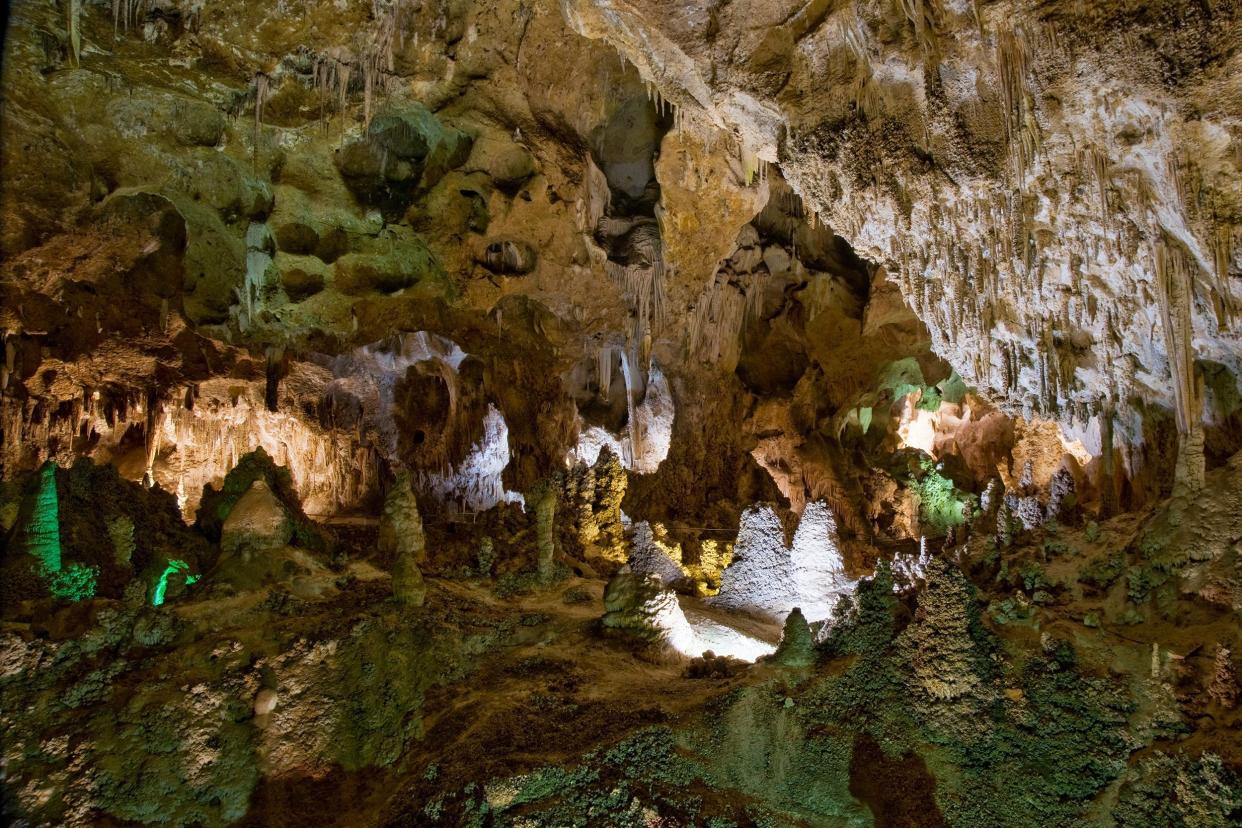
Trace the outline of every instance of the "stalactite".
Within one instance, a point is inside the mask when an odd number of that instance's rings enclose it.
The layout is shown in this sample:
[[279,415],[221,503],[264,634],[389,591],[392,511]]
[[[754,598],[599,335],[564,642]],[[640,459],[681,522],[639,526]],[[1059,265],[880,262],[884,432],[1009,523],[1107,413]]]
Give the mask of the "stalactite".
[[937,52],[937,37],[936,30],[940,13],[938,0],[899,0],[899,5],[907,21],[913,27],[916,41],[925,56],[930,58]]
[[1192,493],[1202,489],[1204,478],[1203,430],[1201,418],[1202,400],[1201,384],[1195,372],[1191,307],[1193,299],[1193,265],[1181,248],[1162,238],[1157,244],[1155,254],[1157,288],[1169,367],[1173,382],[1176,419],[1179,436],[1179,447],[1174,489]]
[[157,393],[153,391],[148,395],[148,403],[146,407],[146,421],[144,433],[146,461],[143,479],[143,484],[149,488],[155,484],[155,463],[159,452],[161,432],[159,425],[161,410],[161,404]]
[[4,353],[2,366],[0,366],[0,393],[6,392],[15,368],[17,351],[16,346],[17,336],[5,330],[2,337]]
[[747,314],[749,291],[740,291],[731,285],[727,277],[718,273],[696,302],[690,321],[687,340],[689,349],[695,358],[710,364],[719,363],[727,367],[735,365],[740,352],[740,341]]
[[665,267],[658,224],[644,223],[631,230],[627,238],[626,263],[607,260],[604,269],[623,291],[628,305],[635,315],[634,341],[641,342],[647,334],[659,332],[664,325],[666,308],[665,277]]
[[633,467],[636,458],[643,455],[643,428],[636,414],[636,399],[637,389],[631,362],[626,353],[622,350],[621,357],[621,367],[626,387],[627,423],[630,440],[629,444],[630,455],[626,460],[627,467]]
[[242,285],[233,289],[237,304],[229,310],[235,320],[240,332],[245,333],[251,329],[258,316],[268,292],[267,278],[269,267],[272,261],[270,235],[266,224],[253,221],[246,230],[246,269]]
[[132,25],[145,13],[149,0],[112,0],[112,7],[114,19],[114,32],[121,27],[127,32]]
[[1215,279],[1214,291],[1217,297],[1216,305],[1219,323],[1223,329],[1232,329],[1238,313],[1237,303],[1231,291],[1229,281],[1229,270],[1234,231],[1231,225],[1223,223],[1214,228],[1211,247]]
[[[294,483],[308,511],[334,511],[360,505],[376,491],[380,458],[374,450],[343,431],[319,429],[290,414],[270,412],[246,397],[198,399],[191,408],[184,404],[190,389],[176,387],[161,395],[151,395],[147,405],[135,403],[128,391],[113,392],[104,399],[98,390],[83,394],[82,402],[62,417],[54,408],[5,398],[2,411],[4,431],[3,462],[5,470],[25,469],[49,459],[68,466],[80,455],[97,452],[105,460],[122,445],[131,429],[142,435],[144,478],[169,490],[185,493],[186,516],[194,514],[203,485],[218,483],[244,453],[262,446],[280,464],[288,466]],[[262,390],[255,388],[256,401]]]
[[593,158],[588,154],[584,162],[585,169],[586,211],[584,225],[580,228],[583,232],[594,233],[597,229],[609,210],[611,202],[611,191],[606,177],[602,170],[596,165]]
[[263,110],[269,94],[270,84],[269,76],[262,72],[255,74],[255,93],[253,151],[253,168],[257,173],[262,131]]
[[597,377],[597,384],[601,399],[607,402],[610,398],[613,357],[613,350],[609,347],[599,348],[596,359]]
[[461,462],[455,465],[446,464],[437,471],[420,473],[419,487],[435,495],[444,504],[455,504],[463,510],[475,513],[487,510],[500,503],[523,503],[522,495],[505,489],[502,474],[511,459],[508,426],[498,410],[489,402],[483,423],[483,433]]
[[1038,147],[1038,129],[1029,105],[1026,86],[1030,71],[1031,56],[1025,38],[1021,32],[1006,28],[997,34],[996,60],[1004,111],[1005,128],[1012,159],[1015,186],[1024,187],[1027,170]]
[[79,23],[80,9],[80,0],[65,0],[65,9],[67,29],[69,44],[69,52],[74,66],[80,65],[81,39]]

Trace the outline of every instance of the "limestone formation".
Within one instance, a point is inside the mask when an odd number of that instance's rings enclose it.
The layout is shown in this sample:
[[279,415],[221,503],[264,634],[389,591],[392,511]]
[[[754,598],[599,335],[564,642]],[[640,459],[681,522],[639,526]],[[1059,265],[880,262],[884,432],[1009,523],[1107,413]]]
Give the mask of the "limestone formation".
[[774,661],[784,667],[805,668],[814,664],[816,655],[812,633],[805,617],[799,608],[795,607],[786,618],[780,644],[772,657]]
[[917,552],[913,554],[896,554],[891,563],[891,572],[894,583],[894,588],[915,589],[925,582],[928,568],[932,557],[926,538],[920,540]]
[[0,130],[0,823],[20,825],[802,825],[1178,827],[1236,825],[1242,788],[1237,669],[1242,562],[1242,4],[1229,0],[418,0],[29,0],[6,4]]
[[1008,493],[1005,497],[1005,509],[1021,528],[1028,531],[1037,528],[1043,524],[1045,517],[1045,509],[1037,495],[1031,495],[1021,496]]
[[1225,710],[1232,710],[1237,706],[1240,690],[1236,672],[1234,668],[1231,650],[1219,644],[1216,649],[1214,660],[1214,668],[1208,693],[1213,702]]
[[644,521],[639,523],[634,527],[632,543],[627,566],[637,575],[649,575],[660,579],[662,583],[673,589],[685,589],[688,585],[688,578],[679,563],[670,555],[665,546],[657,541],[649,523]]
[[932,558],[928,565],[927,587],[920,597],[915,620],[902,635],[911,663],[917,685],[932,698],[943,700],[958,699],[982,691],[983,678],[980,674],[979,651],[972,632],[973,598],[971,586],[956,568],[939,558]]
[[554,579],[556,558],[555,518],[557,513],[558,491],[551,481],[544,481],[528,494],[533,509],[536,534],[536,568],[538,577],[541,583],[548,584]]
[[792,567],[791,577],[796,585],[799,605],[807,618],[819,621],[828,618],[842,596],[852,591],[854,581],[846,573],[835,519],[828,505],[820,500],[807,504],[802,514],[792,540],[790,555]]
[[826,504],[818,502],[808,505],[802,515],[791,546],[786,546],[784,528],[770,506],[753,507],[743,514],[732,561],[722,574],[720,592],[710,600],[716,605],[754,612],[783,620],[795,606],[805,606],[810,620],[821,621],[829,617],[841,597],[852,588],[852,580],[845,573],[834,519]]
[[1046,514],[1047,519],[1063,523],[1073,522],[1077,515],[1077,508],[1076,485],[1072,471],[1063,464],[1054,475],[1051,482]]
[[424,564],[427,558],[425,533],[415,494],[411,487],[411,475],[404,471],[397,474],[386,496],[380,521],[378,543],[380,551],[397,559],[407,558],[416,566]]
[[408,606],[421,606],[425,600],[426,588],[420,569],[427,559],[425,534],[415,495],[411,488],[409,472],[399,472],[386,495],[380,523],[378,543],[381,553],[393,557],[392,584],[393,594],[397,601]]
[[773,510],[767,506],[756,506],[743,513],[731,565],[722,573],[720,593],[711,600],[720,606],[762,612],[783,617],[797,605],[797,586],[794,582],[783,527]]
[[1015,523],[1013,513],[1008,502],[1002,502],[996,513],[996,526],[994,538],[997,546],[1001,548],[1008,547],[1012,542]]
[[491,577],[496,558],[496,553],[494,541],[490,536],[485,536],[480,541],[477,556],[477,564],[478,574],[482,577]]
[[604,595],[605,612],[602,621],[604,627],[687,655],[694,654],[695,635],[678,603],[676,595],[655,576],[636,574],[624,565],[608,582]]
[[404,605],[414,607],[422,606],[426,597],[426,586],[420,570],[412,554],[407,551],[398,554],[392,573],[392,584],[393,594],[397,601]]
[[135,549],[134,534],[134,525],[131,519],[124,515],[120,515],[107,522],[108,535],[112,544],[117,563],[124,566],[130,566]]
[[594,503],[592,511],[595,522],[598,527],[598,544],[605,549],[614,549],[622,543],[622,532],[621,505],[625,495],[627,478],[618,456],[606,446],[601,452],[594,468]]
[[564,477],[563,493],[565,502],[572,506],[578,545],[587,558],[601,558],[607,565],[614,566],[625,562],[627,556],[622,521],[621,505],[626,490],[627,478],[625,469],[611,447],[604,445],[592,466],[580,461],[573,466]]
[[231,509],[222,526],[221,547],[226,554],[233,553],[259,554],[265,551],[279,548],[289,543],[293,537],[293,522],[280,501],[274,494],[265,481],[260,479],[254,481],[246,492]]

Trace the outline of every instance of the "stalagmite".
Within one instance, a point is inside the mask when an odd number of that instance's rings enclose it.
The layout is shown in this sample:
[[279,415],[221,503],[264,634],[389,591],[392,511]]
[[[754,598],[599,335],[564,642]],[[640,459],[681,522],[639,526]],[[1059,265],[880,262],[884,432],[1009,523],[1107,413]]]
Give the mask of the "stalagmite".
[[623,541],[623,531],[621,509],[627,486],[627,477],[619,457],[606,446],[601,452],[594,470],[594,506],[593,511],[598,530],[598,543],[608,548],[617,548]]
[[1010,547],[1013,538],[1014,518],[1008,502],[1003,502],[996,514],[996,530],[995,537],[997,546],[1002,549]]
[[695,635],[673,592],[666,589],[657,577],[637,575],[624,565],[608,582],[604,596],[605,613],[602,620],[603,627],[688,655],[698,655]]
[[1050,483],[1049,499],[1046,511],[1047,519],[1063,523],[1072,522],[1076,515],[1077,506],[1076,487],[1073,472],[1065,465],[1061,465],[1054,474]]
[[802,606],[810,621],[821,621],[829,617],[841,596],[852,589],[853,581],[845,574],[834,518],[825,503],[815,502],[806,506],[791,545],[786,547],[784,529],[772,508],[766,505],[753,506],[743,512],[732,563],[722,572],[720,592],[710,601],[718,606],[747,611],[783,620],[794,606]]
[[1234,666],[1231,649],[1221,644],[1217,644],[1214,658],[1214,668],[1211,682],[1208,688],[1208,695],[1216,705],[1225,710],[1233,710],[1237,705],[1239,697],[1242,693]]
[[426,589],[419,565],[426,560],[426,543],[422,522],[408,472],[402,471],[396,477],[386,496],[380,523],[378,544],[381,552],[394,556],[392,583],[394,597],[401,604],[416,607],[424,604]]
[[537,574],[541,583],[548,584],[554,580],[556,547],[555,538],[555,520],[559,487],[549,481],[543,481],[528,494],[534,513],[536,528]]
[[679,563],[670,556],[663,545],[656,541],[650,524],[644,521],[635,525],[632,546],[628,559],[628,565],[633,572],[639,575],[651,575],[659,578],[661,582],[673,589],[680,589],[687,585],[688,580]]
[[422,606],[426,597],[426,586],[420,570],[410,554],[400,554],[396,559],[392,575],[393,596],[401,604],[412,607]]
[[406,471],[399,471],[385,497],[379,528],[378,543],[380,552],[400,558],[407,555],[416,566],[426,562],[426,544],[422,520],[411,483],[411,475]]
[[813,636],[806,618],[798,607],[794,607],[785,620],[780,644],[772,658],[777,664],[785,667],[802,668],[809,667],[815,663],[815,650]]
[[1101,464],[1100,481],[1101,517],[1110,517],[1117,512],[1117,494],[1115,485],[1114,454],[1114,413],[1111,397],[1105,403],[1099,415],[1101,432]]
[[585,549],[590,548],[599,536],[599,526],[594,513],[594,506],[596,494],[595,474],[594,467],[581,462],[566,475],[566,500],[573,505],[579,544]]

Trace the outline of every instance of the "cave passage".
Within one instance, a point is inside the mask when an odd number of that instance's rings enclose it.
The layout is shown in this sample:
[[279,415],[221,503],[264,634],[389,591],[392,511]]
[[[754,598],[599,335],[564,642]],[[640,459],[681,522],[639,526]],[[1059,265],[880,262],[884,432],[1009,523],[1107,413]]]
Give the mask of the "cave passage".
[[23,0],[5,5],[0,165],[0,823],[27,826],[392,826],[672,828],[1218,828],[1242,824],[1242,452],[1242,4],[1190,2],[654,2],[650,0],[281,0]]

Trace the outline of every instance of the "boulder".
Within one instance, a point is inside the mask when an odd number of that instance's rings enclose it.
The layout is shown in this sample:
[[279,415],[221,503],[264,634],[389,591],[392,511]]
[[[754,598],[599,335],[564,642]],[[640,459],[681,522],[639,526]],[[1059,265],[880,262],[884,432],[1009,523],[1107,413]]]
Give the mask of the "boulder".
[[187,99],[181,99],[174,105],[172,116],[169,121],[173,135],[178,142],[186,146],[214,147],[218,145],[223,137],[226,126],[226,119],[221,111],[208,103]]
[[186,194],[194,201],[208,205],[217,211],[227,223],[242,217],[261,218],[271,212],[273,205],[273,195],[270,185],[254,176],[242,163],[223,153],[210,149],[199,149],[173,177],[172,184],[174,188]]
[[420,103],[392,109],[373,119],[365,135],[344,145],[336,151],[336,164],[344,181],[361,203],[380,208],[389,218],[398,218],[412,202],[416,193],[430,189],[447,171],[462,165],[470,154],[471,138],[464,132],[445,126]]
[[770,273],[775,274],[779,274],[788,271],[792,264],[792,259],[788,250],[781,246],[777,245],[770,245],[763,250],[762,258]]
[[[344,292],[355,295],[372,291],[391,293],[414,286],[427,279],[434,279],[441,275],[440,267],[421,238],[414,236],[409,238],[394,240],[385,245],[387,249],[374,252],[348,253],[337,260],[335,267],[336,286]],[[372,248],[379,248],[381,243],[376,243]]]
[[528,149],[503,133],[498,131],[485,133],[474,141],[469,158],[464,168],[465,172],[481,172],[487,175],[499,190],[511,195],[516,193],[523,183],[536,172],[536,163]]
[[309,520],[303,511],[290,471],[279,465],[260,447],[240,457],[236,466],[226,475],[221,487],[204,486],[195,525],[205,538],[223,543],[223,527],[243,497],[247,495],[256,481],[262,481],[278,500],[293,525],[293,545],[316,553],[331,554],[333,538]]
[[299,301],[322,291],[329,276],[328,266],[316,256],[301,256],[281,252],[275,256],[275,265],[280,274],[281,285],[291,300]]

